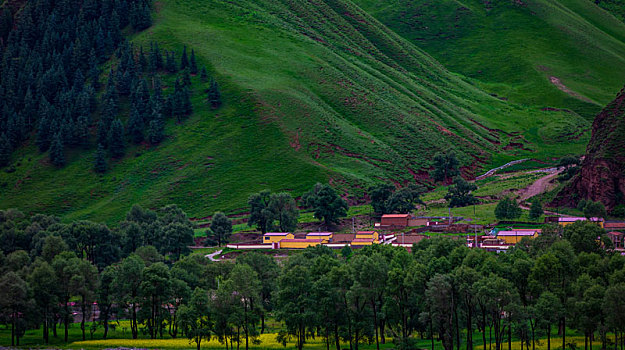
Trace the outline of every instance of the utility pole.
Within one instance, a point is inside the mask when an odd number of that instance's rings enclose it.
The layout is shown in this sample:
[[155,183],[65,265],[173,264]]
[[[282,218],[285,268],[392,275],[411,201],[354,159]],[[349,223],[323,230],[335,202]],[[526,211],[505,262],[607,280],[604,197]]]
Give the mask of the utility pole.
[[474,248],[477,248],[477,227],[475,222],[474,224],[474,233],[475,237],[474,240],[475,240],[474,244]]

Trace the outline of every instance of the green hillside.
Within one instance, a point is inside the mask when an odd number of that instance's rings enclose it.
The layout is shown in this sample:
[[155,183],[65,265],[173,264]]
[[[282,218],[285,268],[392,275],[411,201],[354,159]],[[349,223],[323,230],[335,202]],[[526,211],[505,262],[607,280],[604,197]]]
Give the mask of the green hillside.
[[[93,152],[76,152],[68,155],[68,165],[59,171],[49,165],[46,154],[39,154],[33,144],[17,150],[14,172],[0,172],[0,208],[18,207],[25,211],[57,213],[68,219],[85,218],[113,221],[119,219],[134,202],[151,208],[174,202],[194,217],[204,217],[216,210],[243,211],[248,194],[262,189],[287,190],[298,196],[318,181],[329,181],[353,200],[362,199],[362,191],[373,182],[389,179],[399,184],[425,180],[430,159],[437,151],[453,149],[459,155],[466,174],[477,174],[481,169],[522,157],[547,158],[582,152],[588,140],[588,121],[571,111],[541,111],[542,103],[513,103],[490,95],[474,80],[452,73],[428,54],[383,25],[349,1],[331,0],[315,2],[278,0],[234,1],[164,0],[155,3],[155,25],[132,39],[137,44],[158,41],[163,47],[179,50],[185,45],[195,50],[199,62],[208,66],[221,86],[225,104],[214,112],[204,100],[204,87],[194,77],[194,115],[181,126],[170,120],[166,128],[168,139],[156,148],[145,146],[133,148],[102,177],[92,172]],[[601,62],[581,59],[579,72],[587,66],[602,71]],[[558,97],[548,89],[535,92],[535,100]],[[596,88],[591,98],[602,101],[605,88]],[[620,54],[620,41],[611,38],[615,55]],[[520,80],[518,89],[528,98],[527,85]],[[577,108],[594,108],[594,104],[577,103]],[[450,64],[452,71],[462,71],[458,65]]]
[[[355,0],[355,2],[385,24],[432,55],[449,69],[480,81],[483,88],[511,101],[531,106],[571,109],[591,120],[605,104],[612,100],[625,81],[625,24],[589,0],[524,0],[520,1],[442,0],[393,1],[381,0]],[[602,1],[600,5],[617,8],[619,1]]]

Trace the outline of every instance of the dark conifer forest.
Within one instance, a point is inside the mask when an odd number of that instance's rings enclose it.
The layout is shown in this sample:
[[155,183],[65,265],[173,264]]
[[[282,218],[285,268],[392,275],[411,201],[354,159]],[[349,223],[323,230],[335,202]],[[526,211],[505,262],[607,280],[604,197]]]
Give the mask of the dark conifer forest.
[[[158,43],[151,43],[149,48],[135,47],[126,40],[124,34],[144,30],[152,24],[150,2],[146,0],[61,0],[39,0],[28,2],[14,14],[9,7],[0,10],[0,47],[2,54],[0,75],[0,165],[8,165],[12,151],[26,142],[35,142],[40,152],[49,151],[50,163],[60,168],[66,164],[65,151],[71,148],[90,153],[100,149],[106,150],[109,157],[118,158],[124,156],[125,142],[159,144],[164,138],[164,119],[171,116],[181,123],[193,110],[190,100],[190,75],[199,72],[193,50],[189,59],[185,46],[179,59],[174,51],[160,50]],[[163,96],[160,76],[164,74],[178,74],[173,91],[169,96]],[[95,153],[97,172],[103,172],[103,150]]]

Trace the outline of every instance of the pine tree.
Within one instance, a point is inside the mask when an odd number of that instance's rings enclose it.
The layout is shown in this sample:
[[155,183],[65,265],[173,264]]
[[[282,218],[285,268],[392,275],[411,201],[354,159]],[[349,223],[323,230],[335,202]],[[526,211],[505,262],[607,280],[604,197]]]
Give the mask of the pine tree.
[[163,57],[157,42],[154,45],[153,57],[155,68],[158,70],[163,68],[164,61],[163,63]]
[[180,70],[185,70],[189,65],[188,57],[187,54],[187,50],[186,46],[187,45],[183,46],[182,56],[181,57]]
[[5,133],[2,133],[2,135],[0,135],[0,167],[3,167],[9,164],[12,148],[10,143]]
[[148,61],[145,55],[143,50],[143,46],[142,45],[140,46],[139,57],[138,61],[140,68],[141,66],[141,71],[145,71],[148,67]]
[[94,165],[94,169],[96,173],[105,173],[108,167],[106,159],[106,153],[103,145],[99,143],[95,156]]
[[48,117],[44,115],[40,120],[37,130],[37,137],[36,142],[40,152],[45,152],[49,147],[51,142],[50,123]]
[[200,78],[203,83],[208,82],[208,74],[206,68],[207,67],[203,67],[200,73]]
[[143,7],[141,12],[143,29],[149,28],[152,25],[151,10],[148,4],[149,3],[145,3]]
[[137,144],[141,143],[144,139],[143,128],[144,130],[144,123],[143,118],[135,106],[131,107],[130,117],[128,121],[128,127],[127,125],[128,132],[133,142],[133,143]]
[[106,87],[104,95],[102,98],[103,101],[107,101],[107,100],[111,99],[115,102],[119,101],[118,100],[118,96],[115,82],[117,74],[113,72],[113,70],[112,69],[109,73]]
[[92,49],[90,53],[89,58],[87,77],[91,82],[91,86],[92,85],[94,89],[98,89],[100,86],[99,78],[100,74],[100,71],[97,64],[98,62],[96,55],[95,50]]
[[88,118],[84,116],[79,116],[74,126],[75,135],[74,136],[77,145],[86,145],[88,141],[89,135],[89,131],[88,126],[89,128]]
[[130,70],[125,70],[123,74],[119,71],[118,70],[117,79],[117,89],[119,94],[123,96],[125,96],[129,95],[131,91],[132,81],[132,76],[130,72]]
[[16,148],[21,142],[23,138],[24,128],[23,121],[18,114],[12,113],[8,119],[7,124],[7,136],[13,147]]
[[141,2],[133,3],[131,7],[130,16],[130,21],[131,25],[135,31],[140,31],[145,29],[151,26],[152,22],[151,16],[150,9],[148,5]]
[[113,158],[119,158],[123,156],[125,152],[124,132],[122,123],[119,119],[115,119],[112,123],[108,135],[108,147],[110,152]]
[[194,75],[195,75],[198,73],[198,69],[195,55],[194,50],[195,49],[192,49],[190,59],[190,73]]
[[162,115],[155,110],[152,114],[152,119],[149,124],[148,135],[149,142],[154,145],[160,143],[164,138],[164,123]]
[[104,100],[104,104],[102,109],[101,120],[105,121],[105,125],[108,129],[108,127],[115,117],[116,117],[118,112],[117,105],[114,99],[110,98],[106,100]]
[[97,143],[106,147],[108,144],[108,132],[110,128],[110,123],[108,126],[107,123],[102,119],[98,122],[97,137]]
[[24,108],[22,111],[22,115],[24,115],[26,119],[25,121],[27,126],[31,126],[37,118],[37,100],[33,98],[32,93],[30,88],[28,88],[25,95],[24,100]]
[[177,66],[175,60],[175,53],[173,52],[166,52],[166,69],[171,73],[175,73],[177,70]]
[[60,167],[64,166],[66,163],[64,151],[64,145],[62,139],[61,133],[56,133],[53,139],[52,143],[50,147],[49,158],[53,165]]
[[184,113],[185,115],[189,115],[193,113],[193,108],[190,97],[191,95],[189,88],[185,86],[182,91],[182,100]]
[[190,72],[189,68],[185,68],[182,74],[182,85],[186,87],[192,86],[190,85],[192,84],[191,81]]
[[170,95],[171,110],[171,114],[176,117],[177,121],[181,122],[182,117],[184,114],[184,103],[182,95],[182,88],[180,84],[179,80],[175,80],[174,91],[172,95]]
[[173,102],[175,94],[170,94],[165,100],[162,106],[161,113],[162,115],[170,117],[173,116]]
[[75,71],[73,81],[73,88],[75,92],[79,92],[83,89],[85,82],[85,78],[80,68]]
[[221,98],[221,96],[218,84],[213,78],[210,83],[210,84],[208,92],[208,100],[212,107],[213,108],[215,109],[220,107],[222,103]]
[[159,113],[163,113],[164,97],[163,99],[162,92],[161,82],[160,77],[156,76],[153,81],[154,87],[153,93],[151,97],[150,98],[150,102],[152,109],[156,109]]

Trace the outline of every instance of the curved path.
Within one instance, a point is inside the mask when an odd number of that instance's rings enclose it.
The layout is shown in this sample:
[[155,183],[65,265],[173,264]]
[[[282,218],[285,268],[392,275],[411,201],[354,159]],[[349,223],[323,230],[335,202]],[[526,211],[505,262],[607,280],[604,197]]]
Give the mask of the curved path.
[[220,250],[214,252],[210,254],[205,255],[205,257],[209,258],[210,261],[213,261],[216,262],[221,260],[214,257],[222,253],[223,250],[220,249]]
[[492,175],[497,172],[497,171],[522,162],[529,160],[529,159],[525,158],[527,159],[521,159],[509,162],[503,165],[496,168],[494,168],[488,171],[482,175],[476,177],[476,181],[487,177]]

